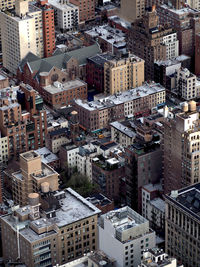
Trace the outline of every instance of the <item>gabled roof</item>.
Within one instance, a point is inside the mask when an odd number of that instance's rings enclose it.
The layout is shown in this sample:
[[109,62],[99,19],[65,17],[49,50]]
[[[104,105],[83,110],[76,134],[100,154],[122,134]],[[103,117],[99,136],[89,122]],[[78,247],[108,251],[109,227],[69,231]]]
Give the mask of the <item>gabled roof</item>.
[[31,53],[28,53],[26,57],[22,60],[19,66],[19,67],[22,72],[25,65],[26,64],[28,64],[32,72],[36,72],[35,77],[38,77],[40,72],[48,72],[54,67],[56,67],[61,70],[66,68],[66,64],[72,57],[78,60],[79,65],[82,65],[87,63],[87,58],[95,55],[101,52],[101,51],[98,45],[96,44],[95,44],[90,46],[78,49],[65,53],[57,53],[51,57],[45,58],[42,59],[38,57]]

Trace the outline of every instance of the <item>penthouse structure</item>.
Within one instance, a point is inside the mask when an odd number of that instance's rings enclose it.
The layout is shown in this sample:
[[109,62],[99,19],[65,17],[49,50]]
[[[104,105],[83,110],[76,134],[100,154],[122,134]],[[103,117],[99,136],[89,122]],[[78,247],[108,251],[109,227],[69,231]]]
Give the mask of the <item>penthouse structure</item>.
[[141,260],[142,253],[144,249],[151,248],[155,247],[155,233],[149,227],[149,222],[144,218],[129,207],[127,206],[117,210],[111,211],[105,214],[100,216],[99,231],[99,248],[104,250],[105,253],[116,260],[116,266],[122,267],[123,266],[132,266],[137,267]]
[[18,205],[23,206],[28,204],[28,195],[33,192],[39,192],[41,189],[41,183],[48,183],[49,189],[50,191],[54,191],[58,190],[58,173],[54,171],[51,167],[41,161],[41,156],[34,151],[31,151],[20,154],[20,170],[12,174],[12,189],[14,202]]
[[166,251],[170,256],[175,257],[186,267],[198,266],[200,259],[200,199],[200,183],[195,184],[176,191],[172,191],[170,195],[166,195],[165,199],[166,205],[165,233],[166,239],[165,238],[166,245]]
[[70,188],[66,189],[65,191],[49,192],[49,189],[45,183],[39,201],[39,194],[35,193],[29,194],[28,199],[28,205],[20,207],[13,208],[13,212],[7,216],[2,217],[2,237],[4,244],[3,257],[5,261],[10,261],[14,262],[18,259],[28,266],[33,267],[41,265],[46,266],[50,266],[61,265],[65,263],[78,258],[91,251],[95,251],[98,247],[97,228],[97,220],[100,210],[93,205]]
[[137,266],[140,267],[148,267],[152,266],[163,267],[183,267],[183,265],[179,265],[176,258],[172,258],[167,255],[169,254],[164,253],[163,249],[153,248],[151,249],[145,250],[143,254],[143,260],[142,260],[140,265]]
[[167,193],[171,192],[171,190],[176,190],[186,186],[194,184],[200,182],[199,163],[199,140],[200,136],[199,127],[199,113],[196,109],[196,102],[191,101],[188,103],[183,103],[182,110],[178,110],[172,117],[165,120],[164,125],[164,141],[163,145],[164,159],[164,192]]
[[145,61],[145,79],[153,80],[154,76],[154,71],[153,64],[154,66],[154,61],[159,60],[163,60],[172,59],[178,56],[178,43],[177,39],[176,32],[166,24],[163,27],[159,25],[159,18],[156,12],[155,7],[153,7],[151,12],[146,13],[143,18],[137,20],[133,23],[129,33],[128,42],[128,46],[131,52],[141,58]]
[[152,108],[165,103],[165,88],[158,84],[153,83],[151,84],[146,84],[140,87],[133,89],[120,93],[106,97],[100,98],[97,100],[91,102],[83,101],[78,99],[74,101],[74,108],[77,110],[80,124],[84,127],[90,131],[95,131],[95,130],[104,128],[108,126],[110,122],[118,120],[123,120],[127,116],[132,114],[135,115],[140,113],[149,112]]

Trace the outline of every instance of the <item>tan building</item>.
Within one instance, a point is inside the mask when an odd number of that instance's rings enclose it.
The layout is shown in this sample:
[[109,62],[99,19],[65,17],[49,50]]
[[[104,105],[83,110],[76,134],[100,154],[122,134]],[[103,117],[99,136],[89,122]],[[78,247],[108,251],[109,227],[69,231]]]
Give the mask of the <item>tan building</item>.
[[120,15],[125,19],[130,22],[132,22],[136,20],[137,19],[141,19],[145,12],[145,0],[121,0],[121,6]]
[[179,263],[182,263],[184,267],[198,267],[200,262],[200,200],[200,182],[191,186],[186,187],[176,191],[172,191],[170,195],[165,196],[166,209],[165,210],[166,214],[165,221],[165,249],[168,254],[173,257],[176,257]]
[[93,205],[70,188],[67,188],[65,191],[49,192],[49,188],[48,183],[43,183],[40,198],[38,193],[33,193],[28,195],[29,204],[20,208],[14,206],[12,213],[7,216],[2,217],[1,223],[2,227],[3,253],[4,261],[19,261],[24,263],[27,267],[50,266],[57,266],[78,258],[91,251],[95,251],[98,247],[97,221],[100,210]]
[[54,191],[58,190],[58,173],[56,172],[50,167],[46,164],[42,163],[41,158],[35,151],[30,151],[20,154],[20,170],[12,174],[12,186],[13,198],[15,203],[20,204],[20,206],[27,205],[28,201],[28,195],[33,192],[39,192],[41,188],[41,183],[48,182],[50,190]]
[[196,109],[196,102],[190,101],[188,106],[188,103],[184,103],[182,107],[182,111],[175,114],[173,118],[167,118],[164,123],[164,142],[163,147],[164,151],[164,192],[168,193],[172,190],[177,190],[185,186],[200,182],[200,170],[199,166],[200,162],[199,152],[200,130],[200,126],[199,113]]
[[[9,87],[9,80],[7,76],[0,72],[0,89],[2,89],[8,87]],[[1,43],[1,39],[0,41]]]
[[3,66],[11,72],[16,73],[18,65],[22,59],[26,56],[28,52],[33,52],[31,53],[37,54],[36,36],[35,23],[35,18],[29,15],[28,14],[29,9],[28,5],[28,1],[24,1],[18,0],[15,5],[15,9],[6,10],[6,12],[1,11],[0,14],[1,26],[2,44],[3,62]]
[[104,67],[104,93],[108,95],[129,90],[129,89],[141,86],[144,81],[144,60],[141,59],[134,55],[130,54],[124,58],[116,58],[109,61],[105,62]]

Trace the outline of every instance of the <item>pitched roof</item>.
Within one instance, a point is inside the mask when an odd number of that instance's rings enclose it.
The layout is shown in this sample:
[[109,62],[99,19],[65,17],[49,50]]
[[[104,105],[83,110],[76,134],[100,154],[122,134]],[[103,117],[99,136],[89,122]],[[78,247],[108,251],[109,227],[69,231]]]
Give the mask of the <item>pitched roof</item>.
[[37,71],[36,77],[41,72],[48,72],[54,67],[56,67],[60,69],[64,69],[66,68],[66,64],[69,60],[72,57],[77,59],[79,63],[79,65],[82,65],[87,63],[87,58],[95,55],[101,51],[98,45],[94,43],[94,45],[87,47],[85,47],[71,51],[66,53],[56,54],[50,57],[41,59],[33,54],[32,53],[28,53],[26,57],[22,60],[19,66],[19,67],[22,71],[26,63],[28,63],[32,71],[33,72]]

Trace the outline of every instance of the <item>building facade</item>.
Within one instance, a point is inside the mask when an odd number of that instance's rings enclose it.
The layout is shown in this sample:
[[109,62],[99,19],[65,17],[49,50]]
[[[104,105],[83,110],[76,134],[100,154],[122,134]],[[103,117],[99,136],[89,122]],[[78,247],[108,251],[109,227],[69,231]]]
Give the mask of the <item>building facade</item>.
[[144,249],[151,248],[155,247],[155,233],[149,227],[149,222],[144,218],[129,207],[127,206],[114,211],[111,211],[105,214],[100,217],[99,230],[99,248],[105,251],[106,254],[116,260],[116,266],[121,267],[125,266],[129,266],[138,267],[138,265],[141,261],[142,253]]
[[174,257],[186,267],[198,266],[200,261],[200,230],[199,204],[199,200],[200,192],[199,194],[200,184],[196,183],[195,185],[189,186],[173,192],[165,197],[166,207],[165,233],[166,251],[170,256]]

